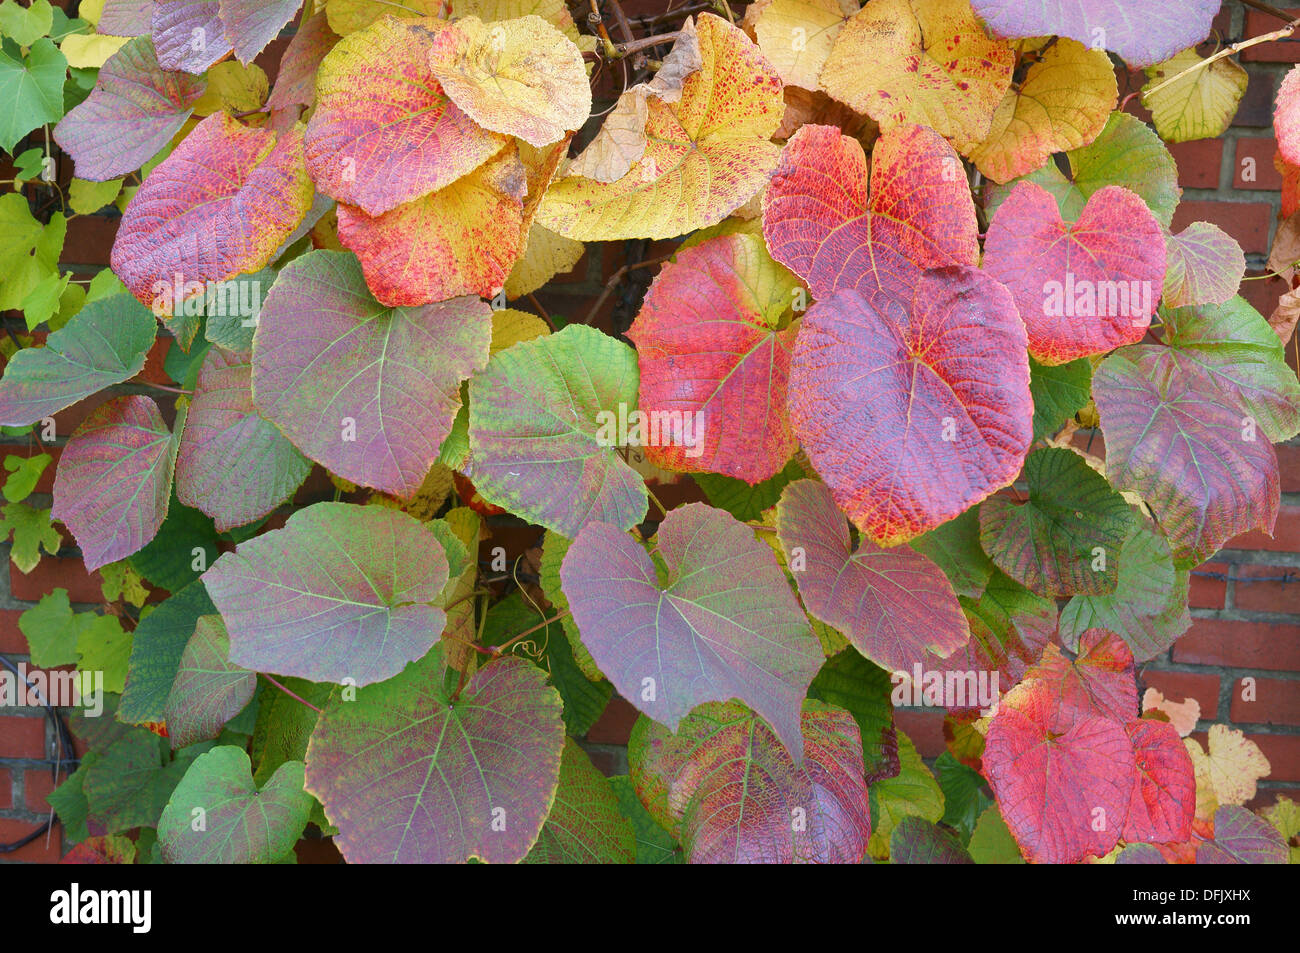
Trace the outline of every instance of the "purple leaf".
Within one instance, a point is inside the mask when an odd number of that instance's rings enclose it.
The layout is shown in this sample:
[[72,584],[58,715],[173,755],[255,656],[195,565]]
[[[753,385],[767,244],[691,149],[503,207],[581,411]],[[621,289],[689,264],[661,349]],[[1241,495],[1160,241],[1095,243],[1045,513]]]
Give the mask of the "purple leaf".
[[220,0],[219,6],[221,20],[224,25],[226,34],[233,39],[234,53],[242,63],[250,63],[280,32],[294,17],[302,5],[303,0]]
[[196,74],[204,72],[231,52],[232,44],[227,38],[220,14],[220,0],[155,0],[151,31],[159,62],[165,69],[180,70]]
[[165,708],[165,719],[173,751],[201,741],[218,738],[224,726],[248,704],[257,688],[257,675],[228,661],[229,640],[225,625],[218,614],[199,617],[193,636],[185,646]]
[[1224,805],[1217,809],[1214,816],[1214,840],[1200,843],[1196,855],[1196,864],[1286,864],[1288,860],[1287,844],[1277,829],[1245,808],[1237,805]]

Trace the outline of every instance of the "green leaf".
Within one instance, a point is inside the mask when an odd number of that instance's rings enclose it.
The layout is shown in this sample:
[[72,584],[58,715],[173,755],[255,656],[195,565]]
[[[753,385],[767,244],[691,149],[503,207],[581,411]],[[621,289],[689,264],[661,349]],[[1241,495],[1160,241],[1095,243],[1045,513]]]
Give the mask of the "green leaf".
[[[316,711],[272,685],[267,683],[260,692],[251,746],[251,754],[256,767],[253,779],[260,785],[265,784],[279,767],[288,761],[305,760],[310,737],[318,719]],[[296,695],[318,708],[323,707],[329,699],[334,686],[295,678],[284,678],[282,684]]]
[[122,832],[134,828],[155,826],[173,790],[186,771],[187,762],[173,762],[163,767],[160,755],[160,739],[147,732],[134,732],[121,737],[107,748],[88,773],[84,787],[91,820],[103,825],[109,834]]
[[125,631],[116,616],[81,613],[76,616],[78,622],[76,648],[80,658],[77,667],[82,672],[103,672],[103,690],[119,695],[123,691],[133,642],[133,635]]
[[91,215],[114,202],[121,190],[124,180],[119,178],[101,182],[94,182],[74,177],[70,185],[68,203],[74,212],[84,215]]
[[176,676],[181,657],[194,631],[199,617],[217,612],[202,582],[197,581],[178,591],[142,620],[134,631],[134,639],[127,681],[117,713],[118,719],[131,725],[164,721],[166,703]]
[[[0,195],[0,274],[4,274],[4,281],[0,283],[0,310],[20,309],[27,295],[46,277],[59,271],[58,263],[66,235],[67,221],[61,213],[55,213],[44,227],[32,216],[25,196],[19,192]],[[3,51],[0,51],[0,102],[3,98]],[[0,117],[0,130],[4,120]]]
[[0,5],[0,34],[11,38],[21,46],[31,46],[40,38],[49,34],[53,26],[54,10],[48,0],[32,0],[30,6],[24,7],[14,0],[5,0]]
[[152,585],[177,593],[195,580],[215,562],[220,554],[218,536],[211,519],[194,509],[183,505],[176,498],[174,489],[168,508],[167,516],[155,537],[142,549],[127,558],[129,565]]
[[40,279],[36,285],[24,298],[21,306],[25,316],[26,327],[30,331],[52,318],[58,309],[60,301],[71,280],[71,274],[60,274],[55,272]]
[[636,861],[636,838],[632,825],[620,810],[618,798],[607,780],[592,764],[585,752],[570,738],[565,741],[555,799],[537,842],[522,862],[540,864],[628,864]]
[[55,122],[64,115],[63,87],[68,62],[52,41],[43,37],[34,42],[25,57],[8,41],[0,49],[0,149],[11,153],[15,144],[28,133],[43,124]]
[[77,640],[83,623],[78,621],[84,614],[74,614],[71,609],[67,589],[57,588],[41,598],[37,605],[24,611],[19,618],[19,628],[27,639],[32,663],[43,668],[51,668],[77,663]]
[[935,771],[944,797],[945,809],[941,822],[957,830],[963,844],[968,843],[979,815],[993,802],[984,791],[984,780],[976,771],[961,763],[949,752],[944,751],[935,761]]
[[89,807],[84,788],[85,782],[95,763],[101,757],[100,753],[92,750],[82,756],[77,770],[46,796],[47,803],[53,808],[62,824],[65,841],[75,844],[90,837],[87,823]]
[[690,475],[713,505],[727,511],[741,521],[759,520],[763,511],[775,505],[786,485],[807,475],[797,462],[792,460],[777,474],[755,485],[751,485],[743,480],[713,473],[697,473]]
[[977,822],[969,842],[968,851],[977,864],[1024,864],[1025,861],[1014,839],[1001,816],[996,803],[985,810]]
[[25,500],[34,490],[37,483],[52,459],[51,454],[42,453],[27,457],[22,457],[15,455],[6,455],[3,468],[11,474],[6,478],[3,488],[3,497],[10,502],[19,502]]
[[572,541],[548,529],[544,538],[543,553],[539,568],[540,583],[547,599],[557,611],[565,613],[561,620],[575,664],[590,681],[604,681],[604,676],[582,642],[577,624],[569,611],[569,603],[562,589],[560,571],[563,560]]
[[[234,746],[218,746],[194,760],[173,793],[158,823],[158,835],[164,859],[169,863],[273,863],[290,853],[305,827],[312,807],[312,798],[304,790],[304,764],[298,760],[284,763],[260,789],[254,784],[248,754]],[[199,818],[203,821],[202,829],[195,831]]]
[[871,785],[869,789],[872,824],[869,851],[873,859],[882,860],[888,858],[890,838],[894,829],[903,817],[913,816],[936,822],[942,818],[945,806],[943,792],[909,738],[900,730],[897,734],[899,751],[900,770],[897,776],[881,780]]
[[809,687],[807,696],[847,710],[857,723],[861,734],[866,778],[870,781],[896,775],[899,769],[898,743],[894,726],[891,696],[892,684],[890,674],[849,646],[825,663]]
[[198,742],[217,738],[225,726],[249,704],[255,694],[257,683],[256,674],[233,664],[228,659],[229,639],[220,615],[199,617],[194,632],[183,651],[165,709],[165,719],[172,748],[178,749]]
[[980,545],[979,532],[978,506],[973,506],[955,518],[911,541],[912,548],[931,559],[944,571],[958,596],[974,599],[979,598],[996,569]]
[[671,834],[658,824],[645,808],[637,796],[631,779],[625,775],[609,777],[609,781],[618,799],[619,809],[632,825],[635,836],[636,864],[683,864],[681,848]]
[[1092,370],[1091,362],[1086,357],[1058,365],[1041,365],[1030,356],[1030,388],[1034,405],[1033,440],[1038,441],[1052,436],[1089,401]]
[[[229,351],[238,353],[251,351],[262,305],[276,278],[276,272],[269,267],[253,274],[239,276],[228,281],[227,286],[238,289],[230,293],[232,299],[241,302],[241,308],[217,308],[218,313],[207,315],[204,331],[207,340]],[[251,314],[242,314],[242,302],[254,302]]]
[[56,555],[62,543],[62,536],[51,526],[49,509],[36,509],[19,502],[5,504],[0,515],[0,541],[7,539],[12,532],[13,542],[10,554],[12,562],[26,575],[39,563],[41,547],[50,555]]

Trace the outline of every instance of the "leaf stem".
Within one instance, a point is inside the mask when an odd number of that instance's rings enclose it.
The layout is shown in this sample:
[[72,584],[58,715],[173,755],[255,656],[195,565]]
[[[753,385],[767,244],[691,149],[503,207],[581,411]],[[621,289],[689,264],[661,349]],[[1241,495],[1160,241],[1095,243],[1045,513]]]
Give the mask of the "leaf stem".
[[266,673],[260,673],[265,679],[282,692],[319,714],[324,713],[321,708],[307,701],[288,688],[272,676]]

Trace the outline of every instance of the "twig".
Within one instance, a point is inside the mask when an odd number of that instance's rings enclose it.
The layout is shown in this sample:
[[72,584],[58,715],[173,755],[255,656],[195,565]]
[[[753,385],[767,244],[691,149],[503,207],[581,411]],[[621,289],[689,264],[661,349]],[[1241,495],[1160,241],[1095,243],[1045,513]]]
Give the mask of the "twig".
[[589,310],[584,323],[590,325],[609,296],[626,275],[634,269],[656,265],[668,260],[673,256],[674,252],[665,255],[622,266],[609,278],[597,299]]
[[1222,49],[1211,56],[1198,62],[1161,82],[1150,89],[1141,93],[1143,98],[1151,96],[1188,75],[1219,60],[1250,47],[1275,40],[1287,38],[1300,28],[1300,18],[1289,20],[1287,26],[1272,32],[1238,42]]
[[1291,22],[1293,18],[1291,15],[1260,0],[1240,0],[1244,5],[1258,10],[1272,16],[1285,22]]
[[542,304],[539,302],[534,293],[530,292],[527,296],[529,300],[540,313],[540,315],[550,329],[553,334],[556,330],[555,325],[549,314]]

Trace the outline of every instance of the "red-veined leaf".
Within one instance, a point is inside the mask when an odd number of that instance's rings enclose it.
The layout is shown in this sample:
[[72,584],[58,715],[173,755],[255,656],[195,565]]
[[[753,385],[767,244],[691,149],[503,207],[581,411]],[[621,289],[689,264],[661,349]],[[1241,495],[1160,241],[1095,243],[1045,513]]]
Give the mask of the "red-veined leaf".
[[1171,724],[1147,719],[1133,719],[1124,726],[1133,746],[1137,773],[1128,814],[1121,835],[1123,840],[1156,843],[1183,842],[1190,837],[1196,801],[1196,786],[1192,762],[1177,731]]

